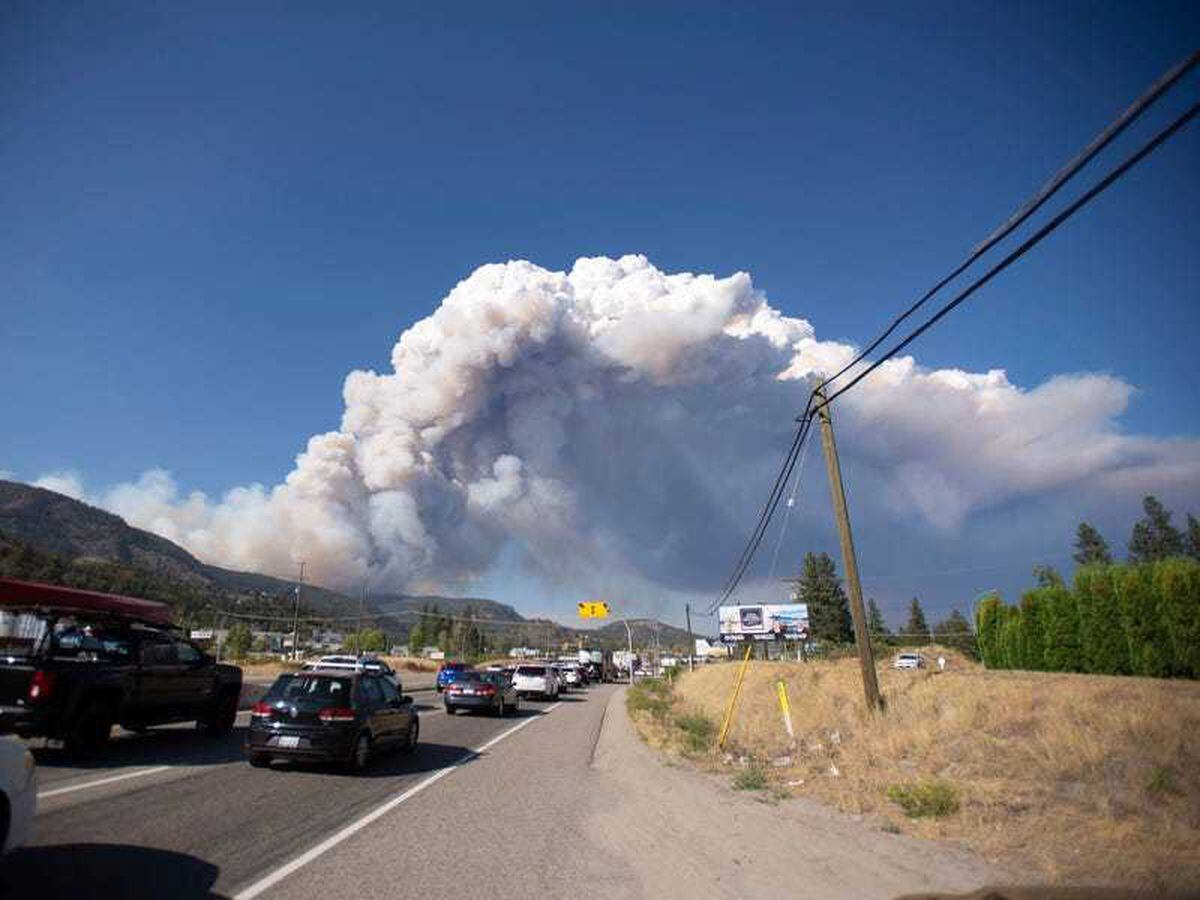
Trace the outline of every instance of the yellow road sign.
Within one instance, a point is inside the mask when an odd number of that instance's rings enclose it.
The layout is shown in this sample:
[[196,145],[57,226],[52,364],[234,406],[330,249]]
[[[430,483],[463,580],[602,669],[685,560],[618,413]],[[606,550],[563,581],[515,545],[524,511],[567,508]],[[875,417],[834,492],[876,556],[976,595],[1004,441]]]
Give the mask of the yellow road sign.
[[578,603],[578,613],[581,618],[608,618],[610,611],[607,603],[603,601],[587,601]]

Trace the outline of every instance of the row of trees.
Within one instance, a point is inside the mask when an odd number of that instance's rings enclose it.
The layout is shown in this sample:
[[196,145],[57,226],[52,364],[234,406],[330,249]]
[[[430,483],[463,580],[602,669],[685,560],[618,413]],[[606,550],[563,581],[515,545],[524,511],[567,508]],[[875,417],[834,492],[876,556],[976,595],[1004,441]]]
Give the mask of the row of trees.
[[[1128,563],[1146,563],[1182,556],[1200,560],[1200,522],[1193,513],[1186,516],[1186,528],[1182,530],[1176,528],[1171,521],[1172,515],[1154,495],[1148,495],[1143,500],[1143,517],[1134,524],[1128,544]],[[1074,559],[1081,566],[1097,564],[1107,565],[1114,561],[1109,546],[1099,531],[1088,522],[1081,522],[1077,528]]]
[[993,595],[980,603],[976,615],[978,638],[983,661],[988,667],[1190,678],[1200,678],[1200,561],[1183,555],[1150,562],[1105,565],[1100,563],[1080,567],[1071,586],[1060,583],[1037,588],[1026,593],[1018,606],[1009,605]]
[[[848,644],[854,641],[849,602],[838,576],[835,563],[827,553],[810,553],[805,556],[796,591],[796,601],[807,604],[812,640],[825,644]],[[867,627],[873,646],[920,645],[936,642],[959,650],[969,655],[976,656],[976,643],[971,624],[957,608],[931,629],[918,599],[914,597],[910,604],[908,621],[901,632],[895,633],[889,628],[874,598],[869,598],[867,606]]]
[[442,613],[437,604],[425,603],[409,631],[408,640],[411,652],[418,653],[424,646],[436,646],[448,653],[466,657],[476,657],[485,654],[488,644],[483,632],[475,621],[476,615],[474,607],[468,606],[461,617]]

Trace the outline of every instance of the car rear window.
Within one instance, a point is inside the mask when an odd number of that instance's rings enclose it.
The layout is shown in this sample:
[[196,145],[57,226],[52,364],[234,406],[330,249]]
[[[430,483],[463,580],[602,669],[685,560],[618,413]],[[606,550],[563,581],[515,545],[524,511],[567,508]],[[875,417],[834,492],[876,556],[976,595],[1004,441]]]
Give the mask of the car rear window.
[[265,700],[269,702],[280,700],[293,702],[307,700],[326,702],[348,702],[351,695],[351,679],[325,675],[296,674],[280,676],[267,694]]
[[523,666],[516,669],[516,674],[527,676],[544,676],[546,673],[546,667],[538,666]]

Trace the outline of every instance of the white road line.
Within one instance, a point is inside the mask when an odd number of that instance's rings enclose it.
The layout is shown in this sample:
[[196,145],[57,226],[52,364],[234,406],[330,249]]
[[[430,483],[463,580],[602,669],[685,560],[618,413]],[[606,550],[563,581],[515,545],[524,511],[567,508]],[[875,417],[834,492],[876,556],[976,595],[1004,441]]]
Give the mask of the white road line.
[[65,787],[42,791],[37,794],[37,799],[41,800],[122,781],[166,771],[174,767],[163,765],[121,774]]
[[[417,794],[508,737],[540,718],[531,716],[466,754],[455,762],[437,771],[411,788],[389,800],[302,854],[234,895],[232,900],[252,900],[291,874],[319,857]],[[544,710],[545,715],[561,704],[557,702]]]

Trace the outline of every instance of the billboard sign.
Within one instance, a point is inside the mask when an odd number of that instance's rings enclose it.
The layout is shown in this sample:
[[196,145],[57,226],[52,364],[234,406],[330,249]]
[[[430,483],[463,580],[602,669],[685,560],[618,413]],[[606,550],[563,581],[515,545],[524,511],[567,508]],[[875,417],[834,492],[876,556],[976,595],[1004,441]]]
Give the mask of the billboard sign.
[[721,640],[725,642],[736,642],[746,640],[806,640],[809,634],[809,626],[807,604],[764,604],[725,606],[719,608],[719,631]]

